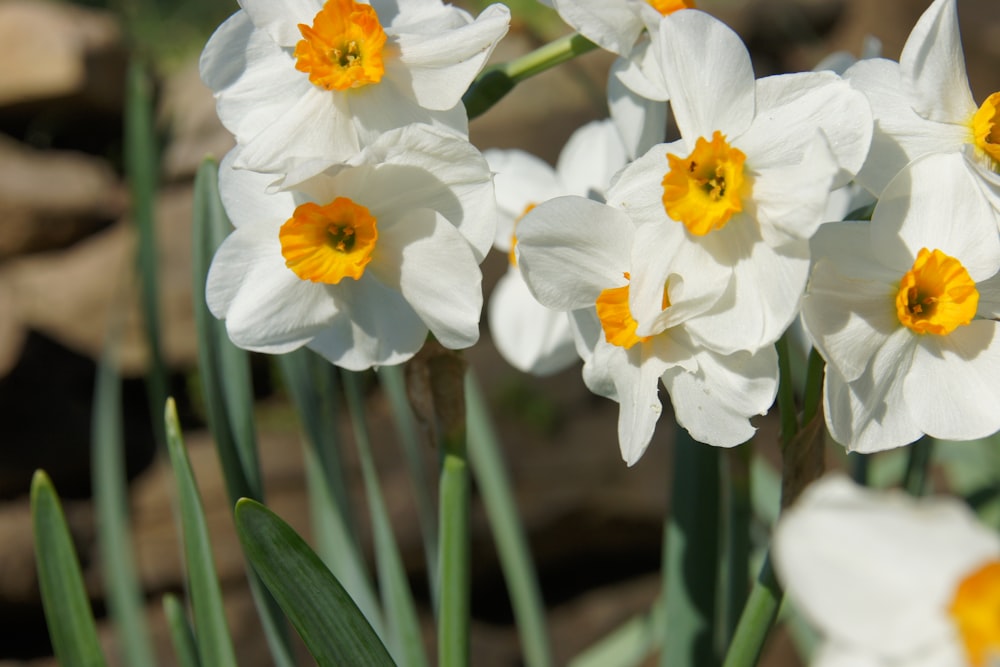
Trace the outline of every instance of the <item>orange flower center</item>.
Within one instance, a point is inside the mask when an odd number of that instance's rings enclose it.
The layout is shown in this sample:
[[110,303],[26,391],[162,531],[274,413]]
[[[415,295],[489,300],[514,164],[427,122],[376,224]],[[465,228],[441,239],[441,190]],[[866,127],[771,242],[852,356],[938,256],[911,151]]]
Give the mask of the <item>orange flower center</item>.
[[311,82],[322,89],[341,91],[379,82],[384,74],[382,52],[387,38],[375,11],[370,5],[357,3],[352,0],[328,0],[314,19],[312,26],[299,24],[299,29],[304,39],[300,40],[295,49],[296,69],[308,73]]
[[510,245],[508,253],[508,259],[510,266],[518,266],[516,252],[517,241],[516,229],[521,220],[532,210],[536,207],[536,203],[532,202],[527,204],[523,211],[514,221],[511,234]]
[[975,315],[978,306],[979,294],[974,282],[960,262],[938,250],[930,251],[923,247],[919,252],[911,270],[902,277],[896,299],[897,316],[903,325],[920,334],[946,335],[960,326],[969,324]]
[[974,667],[986,667],[1000,662],[1000,560],[994,560],[987,563],[963,579],[957,589],[949,610],[951,616],[957,626],[970,663]]
[[744,170],[745,154],[728,144],[721,132],[715,130],[711,142],[699,137],[691,154],[684,158],[671,154],[667,155],[670,170],[662,180],[663,193],[662,200],[665,211],[671,218],[684,224],[690,233],[699,236],[724,227],[734,213],[741,212],[745,181]]
[[302,279],[335,285],[345,278],[359,279],[370,261],[378,236],[375,217],[371,215],[368,209],[343,196],[327,204],[304,203],[296,208],[292,217],[281,226],[279,236],[286,265]]
[[1000,92],[996,92],[988,97],[974,115],[972,121],[973,140],[976,147],[984,154],[989,157],[995,170],[1000,171]]
[[[606,289],[601,292],[596,301],[596,310],[607,342],[617,346],[629,349],[638,343],[648,341],[651,336],[636,336],[638,323],[632,315],[629,304],[629,284],[620,287]],[[663,311],[670,306],[667,285],[664,285],[661,307]],[[624,276],[626,280],[630,280],[630,274],[625,271]]]
[[647,0],[649,4],[655,8],[660,14],[665,16],[679,10],[696,7],[695,0]]

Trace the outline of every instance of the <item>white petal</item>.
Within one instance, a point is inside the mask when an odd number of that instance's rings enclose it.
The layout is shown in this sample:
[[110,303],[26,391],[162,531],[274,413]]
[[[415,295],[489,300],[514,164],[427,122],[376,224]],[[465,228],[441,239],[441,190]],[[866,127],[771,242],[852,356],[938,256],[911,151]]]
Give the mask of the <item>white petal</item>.
[[255,135],[245,141],[239,140],[243,147],[236,167],[268,172],[288,171],[299,159],[323,159],[333,162],[346,160],[360,149],[359,137],[349,114],[344,107],[344,99],[337,93],[324,90],[310,84],[294,101],[294,105],[287,108],[268,125]]
[[661,66],[674,115],[682,137],[692,141],[699,137],[710,137],[716,129],[729,136],[739,136],[749,127],[755,112],[754,74],[748,52],[739,36],[719,20],[699,11],[685,10],[673,13],[661,21],[659,33],[653,37],[661,56]]
[[949,641],[954,629],[946,611],[958,579],[988,558],[996,558],[1000,550],[997,538],[977,523],[968,509],[956,500],[944,498],[918,502],[897,492],[882,493],[861,489],[838,475],[816,481],[778,521],[773,540],[774,563],[791,599],[831,640],[891,660],[891,664],[912,664],[904,660],[933,650]]
[[920,248],[937,249],[959,260],[976,282],[994,275],[1000,267],[1000,243],[992,207],[982,193],[962,154],[952,153],[926,156],[909,164],[887,186],[873,214],[872,239],[884,263],[900,271],[900,276],[911,268]]
[[732,447],[749,440],[756,430],[749,421],[751,416],[765,414],[772,404],[776,395],[778,370],[776,353],[772,345],[753,355],[743,352],[728,356],[718,355],[702,349],[696,356],[699,368],[694,374],[678,368],[668,369],[663,376],[663,381],[670,395],[678,424],[685,428],[696,441],[715,446]]
[[665,370],[665,364],[656,357],[649,354],[650,350],[646,344],[641,344],[632,349],[639,349],[641,353],[628,355],[629,364],[619,364],[614,373],[614,380],[617,390],[619,403],[618,434],[622,457],[627,465],[632,466],[639,460],[651,441],[656,424],[662,412],[662,406],[658,396],[659,386],[659,378]]
[[233,164],[238,161],[241,150],[237,145],[223,159],[219,167],[219,193],[228,217],[235,227],[239,227],[249,222],[260,221],[269,221],[280,224],[290,218],[298,203],[293,192],[281,192],[269,193],[268,189],[274,178],[274,174],[266,174],[233,168]]
[[904,83],[913,91],[912,96],[913,109],[919,115],[930,120],[948,123],[961,123],[970,119],[976,108],[968,82],[959,31],[956,5],[955,0],[936,0],[923,14],[911,32],[900,56],[900,67]]
[[460,28],[415,34],[399,33],[398,42],[400,51],[399,60],[406,66],[410,85],[415,98],[422,107],[437,110],[448,110],[458,104],[469,85],[482,68],[498,41],[506,34],[510,19],[509,9],[504,5],[497,3],[486,8],[473,23]]
[[833,184],[834,188],[846,185],[861,168],[868,153],[873,131],[871,110],[864,95],[830,72],[804,72],[763,78],[756,82],[756,115],[752,125],[745,134],[732,140],[747,154],[748,165],[757,170],[772,166],[798,164],[819,130],[825,135],[840,171]]
[[508,362],[519,370],[541,376],[554,373],[566,368],[578,359],[570,326],[570,320],[566,313],[554,311],[544,307],[535,300],[515,267],[510,267],[497,283],[490,298],[488,310],[490,331],[497,349]]
[[[619,79],[613,69],[609,76],[607,88],[608,103],[611,116],[623,139],[627,154],[633,158],[644,153],[656,144],[663,142],[665,138],[668,106],[666,102],[650,99],[636,93]],[[621,59],[615,62],[625,62]]]
[[869,362],[888,337],[901,327],[895,309],[896,283],[900,277],[881,266],[873,252],[868,224],[854,223],[831,223],[822,227],[812,241],[814,264],[802,308],[802,321],[811,339],[827,362],[835,367],[846,381],[853,381],[863,373]]
[[257,28],[267,32],[276,43],[283,47],[294,47],[302,38],[297,24],[312,25],[317,14],[323,7],[321,0],[239,0],[241,6]]
[[976,320],[944,336],[923,336],[915,353],[912,367],[904,382],[904,396],[916,425],[924,432],[934,437],[951,440],[970,440],[988,436],[1000,430],[1000,411],[996,410],[1000,402],[1000,336],[997,331],[997,323],[991,320]]
[[577,129],[570,137],[560,153],[556,167],[557,173],[565,189],[562,194],[569,194],[583,196],[600,201],[604,201],[604,196],[613,177],[628,161],[625,145],[614,123],[608,119],[598,121],[593,121]]
[[309,347],[340,367],[356,371],[364,370],[375,366],[400,364],[412,357],[424,345],[428,329],[400,293],[381,284],[370,275],[365,275],[358,281],[353,281],[337,292],[338,315],[309,343]]
[[758,222],[764,242],[773,247],[797,240],[807,240],[814,235],[819,226],[824,220],[828,198],[838,171],[838,166],[824,134],[817,133],[806,147],[800,163],[793,165],[778,166],[757,171],[753,177],[753,191],[751,201],[747,202],[750,213]]
[[[698,244],[689,242],[681,224],[667,222],[663,224],[643,225],[636,229],[631,261],[630,308],[638,324],[636,332],[638,336],[656,335],[668,328],[676,326],[709,310],[718,303],[729,287],[732,277],[731,269],[719,264]],[[664,289],[668,295],[669,307],[663,309]]]
[[963,121],[957,124],[932,121],[921,117],[913,109],[910,91],[901,82],[899,64],[883,59],[871,59],[858,62],[843,75],[850,84],[863,92],[871,104],[875,127],[867,160],[855,180],[878,196],[890,180],[910,161],[926,153],[959,151],[969,137],[969,130]]
[[659,144],[649,149],[646,154],[626,166],[616,177],[607,194],[607,200],[610,205],[627,211],[630,218],[638,224],[679,224],[668,217],[662,203],[663,191],[662,180],[670,170],[667,154],[686,155],[690,152],[686,142],[679,141],[668,144]]
[[628,271],[633,229],[632,223],[622,211],[581,197],[561,197],[539,205],[518,224],[519,266],[532,292],[541,303],[556,310],[573,310],[586,307],[592,308],[602,290],[627,284],[623,274]]
[[459,349],[472,346],[479,338],[479,319],[482,307],[481,271],[472,250],[465,238],[440,214],[429,209],[415,209],[387,228],[381,228],[377,248],[368,269],[386,286],[399,290],[442,345],[451,349]]
[[[482,154],[464,137],[453,132],[422,125],[410,125],[384,134],[353,162],[359,165],[372,164],[374,168],[351,186],[352,195],[364,200],[375,215],[396,218],[414,208],[431,208],[443,215],[464,235],[481,261],[494,240],[496,221],[496,205],[490,169]],[[342,171],[334,180],[347,178]]]
[[554,0],[553,4],[562,19],[574,29],[604,49],[620,55],[628,55],[644,27],[640,16],[621,0]]
[[916,345],[913,334],[907,329],[901,328],[887,338],[864,373],[848,384],[833,366],[827,365],[824,388],[824,404],[827,426],[833,438],[851,451],[869,453],[903,446],[916,440],[924,433],[917,427],[903,396],[904,379],[911,366]]
[[721,264],[731,262],[736,301],[731,308],[721,311],[716,309],[688,322],[688,328],[700,341],[719,353],[728,354],[741,350],[755,351],[774,343],[788,327],[796,316],[809,271],[809,247],[806,241],[790,243],[778,248],[772,248],[760,240],[760,236],[747,219],[734,217],[724,228],[708,235],[702,242]]
[[229,336],[236,345],[245,349],[273,353],[286,352],[300,347],[326,326],[338,311],[326,285],[304,281],[285,266],[278,236],[278,225],[265,224],[247,224],[235,230],[221,245],[214,256],[207,279],[206,299],[212,314],[225,320]]
[[504,252],[509,250],[516,220],[520,218],[529,206],[534,206],[549,199],[569,193],[563,191],[563,187],[552,166],[534,155],[518,149],[491,149],[482,153],[490,168],[495,172],[494,183],[498,212],[497,231],[493,246]]

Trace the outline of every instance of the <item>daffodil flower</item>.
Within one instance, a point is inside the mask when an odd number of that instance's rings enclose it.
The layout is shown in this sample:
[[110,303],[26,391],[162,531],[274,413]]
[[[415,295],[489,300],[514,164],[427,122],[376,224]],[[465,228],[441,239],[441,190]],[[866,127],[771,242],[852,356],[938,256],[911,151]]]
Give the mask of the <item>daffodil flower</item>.
[[[707,261],[729,272],[733,304],[689,323],[691,335],[717,352],[756,351],[774,343],[795,318],[810,266],[808,240],[823,221],[830,190],[845,185],[864,161],[871,135],[871,117],[865,98],[831,72],[808,72],[755,79],[748,52],[739,37],[719,20],[693,9],[665,16],[653,41],[681,136],[679,141],[654,147],[622,172],[608,193],[609,204],[629,211],[637,223],[680,228],[679,244],[707,256]],[[640,335],[648,334],[648,324],[639,317]]]
[[206,294],[211,313],[224,321],[234,344],[249,350],[280,354],[306,345],[337,365],[352,370],[405,362],[422,347],[429,330],[446,348],[466,348],[478,340],[482,298],[480,264],[495,233],[495,204],[490,171],[480,153],[460,136],[418,124],[388,133],[348,163],[323,172],[289,190],[267,193],[268,175],[234,168],[241,150],[238,146],[222,163],[219,193],[236,230],[221,244],[210,266]]
[[493,341],[504,359],[520,370],[538,375],[547,375],[566,368],[578,358],[568,315],[545,307],[533,297],[525,284],[517,262],[517,222],[536,205],[555,197],[572,194],[603,201],[604,193],[613,176],[626,162],[625,148],[613,122],[604,120],[589,123],[575,131],[561,151],[555,169],[539,158],[520,150],[488,150],[483,154],[494,173],[498,210],[497,236],[493,246],[508,255],[508,269],[495,286],[488,305],[488,319]]
[[205,46],[200,63],[202,79],[216,95],[218,116],[242,148],[233,166],[277,174],[289,171],[301,160],[321,160],[329,164],[345,161],[388,130],[419,122],[467,132],[467,118],[460,99],[508,28],[509,10],[502,4],[489,5],[476,20],[464,11],[436,0],[375,0],[371,3],[346,0],[240,0],[241,9],[221,25]]
[[813,240],[814,266],[802,309],[803,325],[827,364],[824,391],[826,421],[833,438],[853,451],[870,452],[906,445],[925,434],[949,440],[966,440],[988,436],[1000,429],[1000,330],[996,319],[1000,311],[997,273],[1000,268],[1000,243],[989,204],[979,196],[975,175],[958,167],[964,157],[953,153],[928,155],[911,163],[886,187],[869,224],[847,222],[824,225]]
[[790,600],[824,636],[811,663],[815,667],[988,667],[1000,660],[1000,538],[957,499],[944,497],[916,499],[897,491],[876,491],[860,487],[841,476],[830,476],[813,483],[777,522],[771,547],[777,573]]
[[[678,226],[636,226],[626,211],[580,197],[569,196],[553,199],[534,208],[518,225],[518,257],[526,282],[537,299],[549,308],[571,312],[585,360],[583,376],[589,390],[620,403],[618,434],[623,461],[633,466],[650,443],[662,409],[657,390],[662,382],[670,397],[677,422],[698,441],[718,446],[734,446],[748,440],[756,430],[750,423],[751,416],[765,413],[773,401],[777,384],[777,365],[773,347],[752,353],[718,354],[696,343],[687,330],[689,324],[718,306],[730,274],[697,253],[677,253],[683,231]],[[653,323],[640,336],[637,323],[641,318]]]
[[975,104],[969,85],[964,61],[955,0],[935,0],[920,18],[906,41],[898,63],[885,59],[862,60],[843,74],[851,84],[865,93],[871,104],[876,124],[870,157],[857,176],[859,182],[878,196],[889,182],[909,161],[930,153],[959,152],[968,156],[967,164],[957,163],[955,167],[970,169],[978,174],[984,195],[1000,205],[1000,106],[1000,91],[992,94],[979,106]]

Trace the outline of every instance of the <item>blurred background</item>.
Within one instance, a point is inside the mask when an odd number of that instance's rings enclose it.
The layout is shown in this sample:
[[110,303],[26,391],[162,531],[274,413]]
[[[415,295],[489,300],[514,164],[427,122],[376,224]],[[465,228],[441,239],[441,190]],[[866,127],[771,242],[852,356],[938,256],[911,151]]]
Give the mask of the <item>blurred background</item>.
[[[113,322],[124,322],[120,352],[131,507],[138,565],[162,666],[173,663],[160,603],[163,592],[181,592],[183,578],[169,467],[157,451],[144,378],[150,364],[136,271],[136,233],[123,152],[125,82],[130,63],[142,65],[155,111],[158,174],[155,207],[162,351],[170,393],[177,399],[193,464],[202,490],[240,665],[268,664],[214,450],[204,427],[192,306],[191,230],[192,178],[203,157],[224,155],[233,141],[216,119],[213,98],[198,78],[197,55],[214,28],[237,8],[234,0],[0,0],[0,667],[54,665],[37,588],[27,493],[34,469],[46,468],[62,496],[96,613],[104,611],[90,494],[90,427],[96,365]],[[579,378],[579,365],[554,377],[536,380],[510,368],[497,356],[484,323],[484,337],[466,355],[492,407],[542,583],[556,655],[560,664],[652,602],[658,594],[662,523],[669,497],[671,428],[668,410],[647,453],[632,470],[619,457],[615,428],[617,405],[589,394]],[[834,50],[859,53],[866,34],[880,38],[886,56],[894,59],[928,0],[704,0],[698,4],[739,31],[751,50],[758,76],[809,69]],[[584,122],[605,116],[604,87],[612,56],[595,51],[526,82],[471,125],[471,140],[480,148],[523,148],[553,163],[567,137]],[[269,359],[255,356],[253,368],[268,505],[306,536],[309,531],[298,424]],[[473,655],[476,666],[520,665],[517,633],[484,516],[477,507],[473,514]],[[410,485],[381,396],[372,390],[367,406],[381,479],[403,556],[423,611],[428,642],[434,641],[423,556]],[[977,102],[1000,88],[1000,17],[996,0],[958,0],[969,77]],[[555,14],[528,0],[515,0],[512,30],[496,50],[494,60],[509,60],[567,32]],[[781,630],[773,635],[762,664],[797,666],[789,638]],[[765,417],[756,447],[767,457],[774,449],[776,425]],[[484,264],[487,290],[506,269],[506,257],[497,253]],[[344,453],[360,510],[365,504],[353,449]],[[109,629],[101,626],[111,664],[120,664]],[[468,0],[459,3],[476,13],[487,3]]]

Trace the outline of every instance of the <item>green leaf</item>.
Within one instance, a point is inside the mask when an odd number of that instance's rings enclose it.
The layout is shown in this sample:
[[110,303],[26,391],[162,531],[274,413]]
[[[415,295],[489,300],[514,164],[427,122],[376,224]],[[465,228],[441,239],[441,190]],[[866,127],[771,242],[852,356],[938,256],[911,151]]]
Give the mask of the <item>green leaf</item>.
[[150,359],[147,381],[151,415],[158,444],[163,444],[165,436],[159,416],[168,392],[167,374],[160,337],[161,325],[158,282],[158,246],[156,237],[155,218],[156,193],[159,183],[159,149],[154,122],[153,85],[145,65],[137,56],[129,62],[124,120],[124,152],[126,179],[129,185],[132,205],[132,215],[138,238],[136,259],[141,293],[141,304]]
[[198,650],[192,630],[185,611],[182,604],[176,595],[168,593],[164,595],[162,602],[166,620],[177,659],[177,664],[181,667],[202,667],[198,657]]
[[42,471],[37,471],[32,480],[31,499],[35,552],[42,602],[55,654],[61,667],[103,667],[106,663],[99,642],[94,618],[84,586],[79,563],[57,493],[47,475]]
[[122,430],[121,384],[117,371],[116,354],[120,339],[121,321],[117,319],[113,323],[97,369],[91,431],[92,447],[92,477],[98,541],[107,602],[125,662],[137,665],[155,665],[154,654],[146,621],[143,594],[137,573],[132,550],[133,541],[129,524],[127,480],[124,456],[124,438]]
[[471,466],[494,536],[501,565],[507,584],[526,664],[530,667],[545,667],[554,663],[546,625],[545,613],[536,572],[508,479],[497,436],[491,422],[487,408],[471,372],[466,375],[465,393],[468,425],[468,449]]
[[665,532],[663,579],[665,595],[665,609],[664,622],[667,634],[659,663],[667,667],[709,667],[717,663],[713,635],[716,617],[717,579],[719,564],[719,539],[720,449],[694,441],[684,428],[677,426],[675,440],[674,476],[670,515]]
[[[224,324],[211,315],[205,302],[205,288],[212,255],[232,228],[226,215],[218,191],[218,165],[208,158],[199,167],[194,186],[193,237],[193,301],[198,338],[199,366],[209,426],[213,436],[228,494],[234,504],[239,497],[263,498],[264,492],[254,425],[252,384],[247,353],[233,345],[229,339]],[[248,580],[275,663],[278,667],[294,667],[295,663],[286,626],[279,610],[258,579],[251,574]]]
[[363,400],[357,374],[344,371],[342,376],[360,461],[371,519],[377,569],[390,635],[389,645],[399,663],[412,667],[422,667],[428,664],[424,651],[420,629],[412,594],[380,488],[365,418]]
[[237,532],[247,557],[299,634],[319,666],[341,667],[345,665],[364,665],[368,667],[390,666],[394,664],[386,649],[351,598],[319,558],[290,526],[258,502],[243,498],[237,503],[235,513]]
[[381,612],[357,536],[341,459],[341,445],[337,424],[338,417],[335,372],[331,364],[305,347],[294,352],[278,356],[277,360],[287,388],[305,429],[305,457],[310,516],[317,552],[358,605],[369,622],[381,636],[382,624]]
[[176,480],[184,545],[185,559],[195,622],[198,652],[202,664],[218,667],[237,667],[236,658],[226,619],[220,586],[215,568],[207,523],[198,488],[185,448],[173,399],[168,399],[165,412],[165,421],[169,456]]
[[209,424],[216,444],[229,496],[233,502],[241,496],[263,500],[263,488],[254,426],[252,387],[247,353],[234,346],[228,337],[224,323],[214,318],[208,310],[205,300],[205,288],[209,268],[215,251],[232,228],[223,208],[218,190],[218,167],[212,160],[205,160],[199,168],[194,184],[193,241],[193,299],[198,340],[199,364]]

